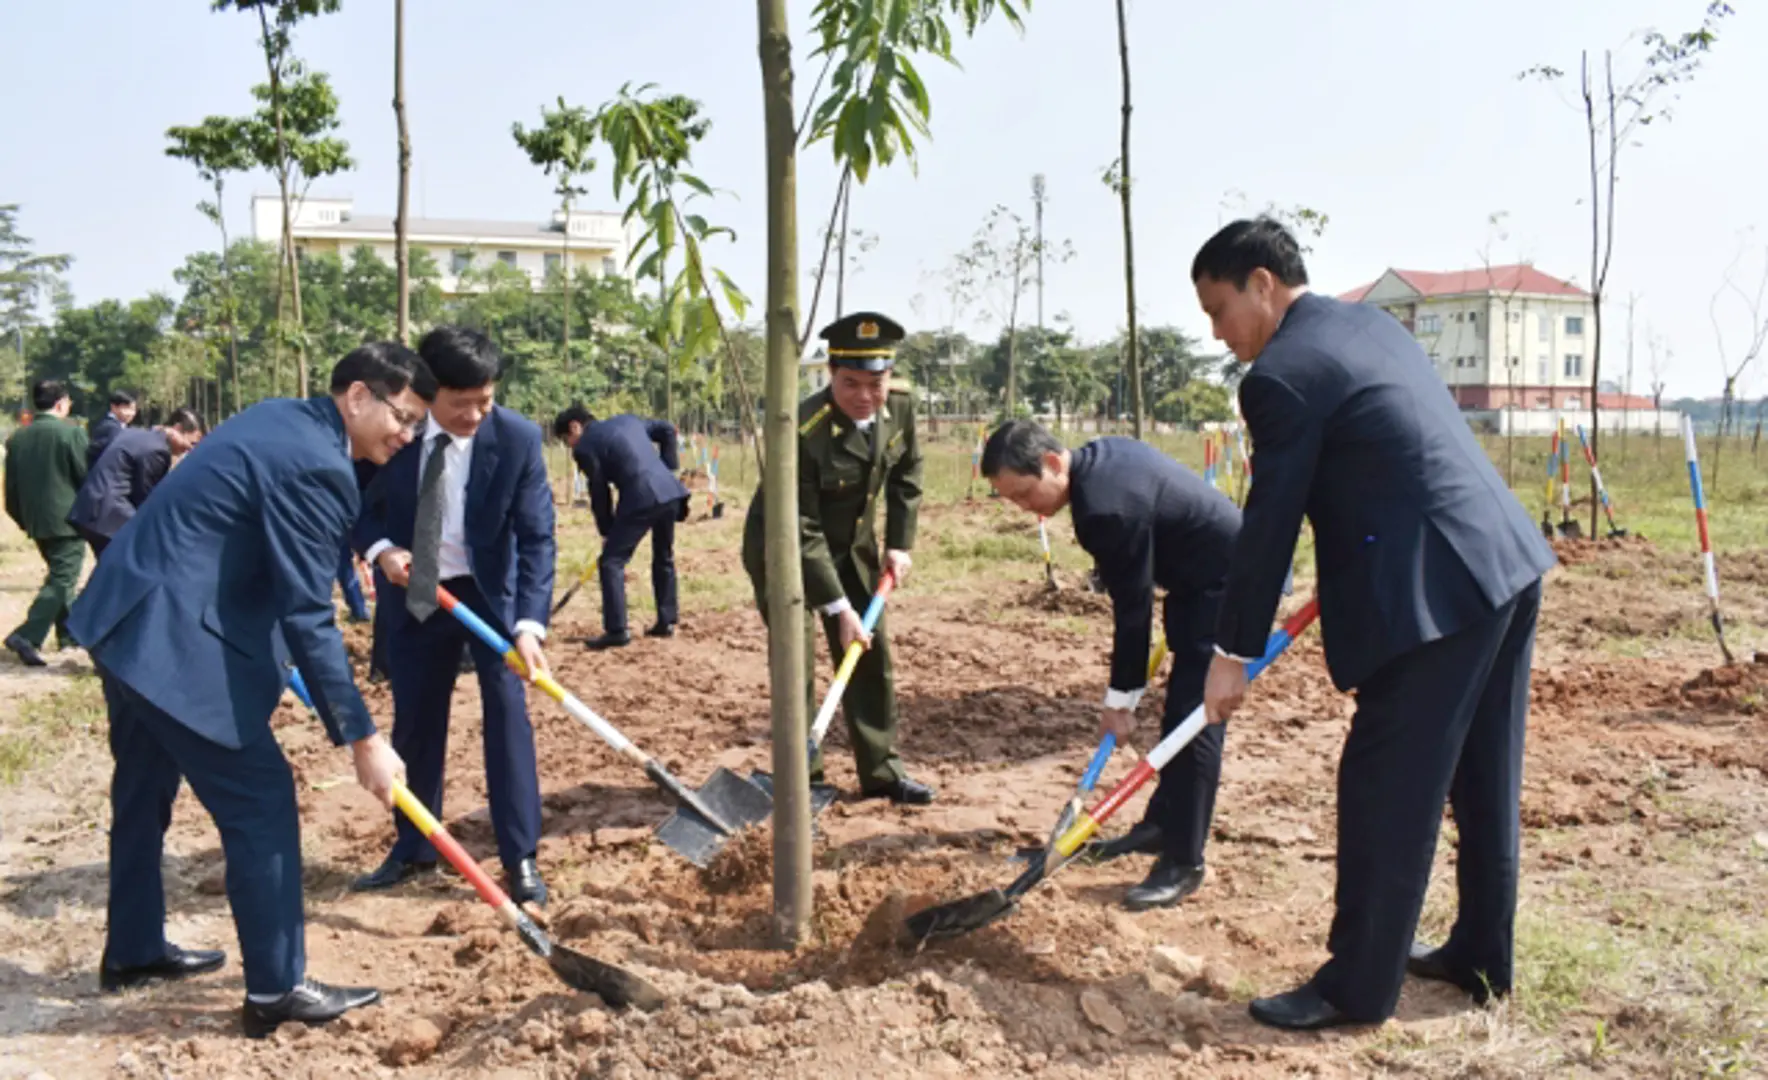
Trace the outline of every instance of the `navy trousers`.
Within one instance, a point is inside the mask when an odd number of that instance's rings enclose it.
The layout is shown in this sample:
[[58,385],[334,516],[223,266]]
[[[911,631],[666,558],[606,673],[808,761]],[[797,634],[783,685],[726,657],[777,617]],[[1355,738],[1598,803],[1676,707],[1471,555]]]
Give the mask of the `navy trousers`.
[[652,582],[659,623],[673,626],[678,620],[677,581],[673,558],[674,529],[683,508],[683,500],[677,499],[631,514],[617,510],[609,532],[605,537],[599,559],[598,575],[601,587],[604,628],[610,634],[628,633],[628,623],[625,590],[625,568],[646,533],[652,536]]
[[[1208,725],[1161,770],[1158,785],[1145,811],[1143,821],[1158,825],[1162,832],[1164,854],[1185,866],[1202,866],[1220,778],[1226,725]],[[1220,599],[1219,591],[1196,597],[1167,597],[1164,603],[1163,628],[1172,660],[1161,726],[1162,737],[1170,733],[1199,705],[1213,652],[1214,627]]]
[[[541,806],[533,731],[525,705],[525,683],[509,669],[502,659],[447,612],[439,610],[420,623],[405,613],[384,637],[395,711],[391,745],[406,763],[409,790],[439,819],[444,819],[442,802],[452,694],[459,674],[463,644],[469,647],[476,666],[483,704],[483,745],[490,810],[500,859],[507,869],[536,854],[541,828]],[[394,813],[397,838],[391,855],[406,861],[433,862],[438,853],[402,814]],[[441,583],[464,605],[507,637],[511,632],[490,611],[475,581],[468,576]]]
[[108,709],[114,768],[111,796],[113,814],[110,837],[108,920],[104,962],[112,970],[153,964],[168,953],[164,932],[165,900],[161,868],[163,841],[181,779],[186,779],[217,825],[225,858],[225,887],[236,926],[248,994],[282,994],[300,983],[305,973],[304,924],[298,815],[292,771],[268,728],[238,751],[204,739],[101,670]]
[[1520,797],[1531,658],[1542,591],[1538,581],[1484,620],[1402,655],[1358,687],[1357,704],[1339,766],[1336,909],[1327,945],[1332,956],[1313,979],[1325,999],[1353,1018],[1374,1022],[1391,1016],[1399,997],[1405,966],[1426,891],[1446,798],[1460,836],[1457,860],[1458,913],[1445,947],[1451,967],[1483,976],[1498,992],[1511,988],[1520,849]]

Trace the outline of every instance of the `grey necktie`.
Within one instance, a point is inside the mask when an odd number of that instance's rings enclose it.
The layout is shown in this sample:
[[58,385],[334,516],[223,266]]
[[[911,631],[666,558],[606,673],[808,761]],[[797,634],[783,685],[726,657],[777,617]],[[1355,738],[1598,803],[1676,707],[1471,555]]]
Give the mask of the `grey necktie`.
[[406,604],[409,613],[421,623],[438,610],[436,589],[439,583],[439,555],[444,495],[442,480],[446,462],[445,452],[452,441],[447,433],[439,432],[432,440],[430,452],[423,469],[416,512],[410,578],[407,589]]

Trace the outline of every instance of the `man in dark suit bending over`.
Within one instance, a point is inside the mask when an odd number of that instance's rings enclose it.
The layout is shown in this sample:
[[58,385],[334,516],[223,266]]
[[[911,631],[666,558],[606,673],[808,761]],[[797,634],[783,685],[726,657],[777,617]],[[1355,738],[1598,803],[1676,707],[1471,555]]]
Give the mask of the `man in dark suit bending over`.
[[89,470],[66,519],[91,546],[96,561],[112,538],[133,516],[155,487],[165,478],[174,461],[189,452],[202,439],[204,424],[191,409],[177,408],[168,415],[166,423],[151,429],[125,428],[114,434],[104,451]]
[[165,941],[162,841],[183,778],[218,826],[226,861],[226,890],[244,958],[246,1034],[261,1038],[286,1021],[320,1023],[379,999],[373,989],[327,986],[305,976],[301,851],[294,777],[269,725],[294,665],[299,666],[330,739],[351,746],[358,782],[390,807],[393,783],[404,780],[404,765],[379,734],[353,680],[331,599],[336,554],[360,508],[351,458],[385,461],[410,439],[431,388],[419,359],[402,345],[363,345],[334,366],[329,397],[260,402],[217,428],[163,482],[111,544],[73,607],[68,628],[90,652],[104,683],[113,758],[108,925],[99,983],[106,992],[211,971],[225,962],[219,951],[185,950]]
[[[1164,633],[1174,659],[1160,727],[1164,736],[1200,703],[1227,571],[1241,513],[1227,497],[1160,451],[1134,440],[1107,436],[1070,451],[1035,422],[1014,420],[997,429],[985,444],[980,469],[1003,498],[1026,510],[1048,517],[1069,507],[1077,541],[1094,558],[1113,602],[1114,640],[1100,729],[1127,741],[1134,728],[1133,712],[1146,689],[1155,586],[1167,590],[1162,613]],[[1098,853],[1108,857],[1137,851],[1159,855],[1147,879],[1127,892],[1124,904],[1132,910],[1171,906],[1197,890],[1204,878],[1204,856],[1221,768],[1224,728],[1212,725],[1167,765],[1141,822],[1122,838],[1099,845]]]
[[[1281,224],[1264,219],[1235,221],[1212,237],[1196,255],[1191,277],[1217,337],[1248,365],[1238,396],[1253,447],[1253,481],[1228,581],[1204,698],[1212,722],[1226,719],[1246,693],[1245,662],[1262,654],[1304,514],[1313,525],[1325,659],[1337,688],[1357,691],[1357,706],[1339,765],[1336,909],[1328,943],[1331,958],[1308,983],[1290,992],[1252,1002],[1256,1020],[1292,1030],[1381,1021],[1395,1009],[1405,971],[1454,983],[1480,999],[1511,989],[1520,838],[1520,786],[1531,657],[1543,575],[1555,557],[1481,449],[1420,345],[1399,322],[1378,308],[1311,294],[1298,245]],[[1458,916],[1446,942],[1434,950],[1413,943],[1446,798],[1458,823]]]
[[554,432],[572,448],[574,459],[587,478],[593,514],[604,545],[598,559],[605,633],[586,643],[592,651],[629,645],[630,640],[625,593],[625,566],[648,531],[652,538],[652,579],[658,621],[645,632],[651,637],[671,637],[678,619],[677,584],[673,556],[674,525],[686,518],[689,493],[676,475],[680,467],[676,429],[667,420],[648,420],[627,413],[599,421],[580,404],[567,408],[555,419]]

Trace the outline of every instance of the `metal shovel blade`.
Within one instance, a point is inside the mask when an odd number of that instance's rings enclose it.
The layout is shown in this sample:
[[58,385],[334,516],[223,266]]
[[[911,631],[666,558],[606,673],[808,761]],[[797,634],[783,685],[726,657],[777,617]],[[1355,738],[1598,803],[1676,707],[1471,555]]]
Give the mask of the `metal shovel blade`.
[[[835,786],[824,783],[812,783],[810,787],[811,807],[813,818],[821,814],[839,798],[839,791]],[[758,770],[751,773],[750,779],[752,783],[766,792],[771,799],[774,792],[772,774]]]
[[[769,793],[726,768],[719,767],[695,795],[723,821],[739,830],[766,820],[772,813],[772,799]],[[697,866],[705,867],[730,838],[717,825],[686,803],[680,805],[656,830],[657,839]]]
[[597,994],[610,1006],[616,1008],[632,1007],[648,1012],[655,1011],[666,1003],[667,997],[648,981],[625,969],[600,961],[571,949],[554,944],[547,959],[554,972],[566,983],[576,989]]
[[1583,535],[1580,523],[1572,519],[1564,519],[1559,526],[1559,533],[1561,537],[1569,539],[1581,539]]
[[1019,899],[1045,878],[1048,852],[1038,852],[1024,872],[1004,889],[993,889],[958,900],[923,910],[908,917],[905,921],[908,932],[917,943],[924,943],[936,939],[960,936],[983,928],[1007,916],[1017,909]]

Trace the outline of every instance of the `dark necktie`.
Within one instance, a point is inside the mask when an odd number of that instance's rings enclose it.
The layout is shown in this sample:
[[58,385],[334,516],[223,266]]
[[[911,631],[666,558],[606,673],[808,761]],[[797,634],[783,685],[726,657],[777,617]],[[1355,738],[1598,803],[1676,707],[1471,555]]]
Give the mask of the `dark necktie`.
[[439,553],[445,492],[442,483],[446,460],[445,453],[451,441],[449,434],[440,431],[432,440],[430,452],[423,469],[416,513],[411,568],[406,598],[407,611],[421,623],[438,610],[437,589],[439,582]]

